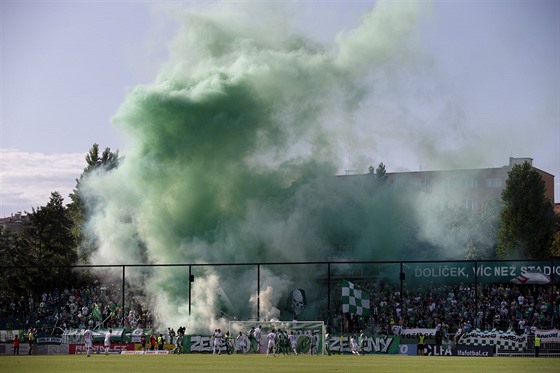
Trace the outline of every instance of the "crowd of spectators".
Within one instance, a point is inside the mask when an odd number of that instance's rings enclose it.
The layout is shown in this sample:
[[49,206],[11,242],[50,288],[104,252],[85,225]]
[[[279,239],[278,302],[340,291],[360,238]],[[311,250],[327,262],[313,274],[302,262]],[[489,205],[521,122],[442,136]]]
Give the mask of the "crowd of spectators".
[[67,329],[78,328],[83,329],[92,321],[96,327],[114,328],[119,327],[128,327],[132,329],[138,327],[151,328],[153,322],[150,310],[142,308],[136,296],[130,293],[125,298],[125,310],[126,314],[123,321],[122,289],[120,285],[95,283],[94,285],[80,288],[55,289],[51,291],[42,293],[39,297],[27,296],[20,296],[0,304],[1,328],[10,329],[36,329],[40,331],[51,331],[55,330],[62,331]]
[[[383,283],[355,282],[370,295],[370,317],[339,313],[342,308],[340,285],[331,287],[332,308],[338,316],[328,323],[335,332],[356,333],[363,329],[373,333],[394,334],[405,328],[434,328],[439,324],[444,325],[453,334],[457,329],[502,330],[514,329],[519,332],[528,331],[532,328],[545,329],[560,328],[560,287],[552,285],[479,284],[476,289],[471,285],[434,285],[415,288],[405,288],[401,294],[400,286]],[[112,328],[123,327],[134,329],[138,327],[149,329],[154,325],[150,310],[141,307],[140,297],[130,292],[126,294],[123,319],[122,288],[118,285],[97,283],[89,287],[58,290],[43,293],[38,297],[22,296],[0,304],[2,328],[11,329],[64,330],[72,328],[85,328],[91,320],[98,327]]]
[[472,329],[485,330],[514,330],[519,333],[528,332],[532,329],[545,329],[560,328],[560,286],[549,285],[479,284],[476,289],[471,285],[460,284],[454,285],[435,285],[404,290],[401,296],[400,285],[357,283],[370,295],[370,317],[361,317],[357,315],[341,314],[333,324],[345,332],[357,333],[362,329],[370,328],[372,333],[397,334],[404,328],[435,328],[438,324],[443,325],[453,334],[460,328],[466,332]]

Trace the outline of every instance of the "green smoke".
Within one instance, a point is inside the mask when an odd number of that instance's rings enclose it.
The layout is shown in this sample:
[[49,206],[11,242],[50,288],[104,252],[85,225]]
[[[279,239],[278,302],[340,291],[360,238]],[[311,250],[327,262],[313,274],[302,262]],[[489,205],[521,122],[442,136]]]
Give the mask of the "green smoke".
[[[389,70],[409,53],[418,12],[414,5],[381,3],[365,16],[361,27],[340,34],[332,45],[321,45],[297,34],[291,26],[289,8],[275,4],[273,11],[264,12],[270,4],[252,4],[249,10],[220,5],[199,13],[182,13],[183,28],[171,48],[170,60],[153,84],[136,87],[128,96],[113,120],[128,140],[123,165],[110,173],[89,180],[87,187],[96,202],[89,226],[101,246],[91,259],[95,263],[226,263],[302,261],[324,261],[336,253],[331,242],[351,240],[355,248],[339,259],[365,260],[394,259],[403,243],[399,227],[407,201],[394,198],[395,191],[374,192],[367,175],[350,182],[333,176],[346,159],[361,156],[363,149],[354,112],[376,88],[368,78]],[[188,320],[191,330],[221,325],[216,310],[227,303],[228,313],[241,319],[255,316],[256,269],[241,267],[232,269],[198,268],[193,291],[193,316]],[[161,325],[186,324],[186,269],[131,270],[126,277],[148,292]],[[284,297],[293,288],[311,287],[317,273],[305,270],[263,268],[261,314],[278,318]],[[308,303],[324,295],[308,292]]]

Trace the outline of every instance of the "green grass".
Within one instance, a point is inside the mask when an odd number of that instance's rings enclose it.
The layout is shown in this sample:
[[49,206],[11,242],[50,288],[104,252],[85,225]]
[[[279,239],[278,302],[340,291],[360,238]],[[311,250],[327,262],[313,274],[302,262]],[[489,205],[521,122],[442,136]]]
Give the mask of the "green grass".
[[320,356],[308,356],[310,355],[267,357],[263,355],[229,355],[185,354],[181,355],[93,355],[89,358],[84,355],[58,355],[42,356],[38,355],[0,356],[0,373],[32,373],[43,372],[47,373],[84,372],[92,373],[107,372],[126,372],[130,373],[153,372],[207,372],[211,371],[228,372],[271,372],[280,373],[321,372],[370,372],[389,373],[424,372],[451,373],[470,372],[478,373],[517,372],[556,372],[560,372],[560,358],[506,358],[490,357],[486,358],[470,357],[426,357],[391,355],[377,355],[355,356],[350,355]]

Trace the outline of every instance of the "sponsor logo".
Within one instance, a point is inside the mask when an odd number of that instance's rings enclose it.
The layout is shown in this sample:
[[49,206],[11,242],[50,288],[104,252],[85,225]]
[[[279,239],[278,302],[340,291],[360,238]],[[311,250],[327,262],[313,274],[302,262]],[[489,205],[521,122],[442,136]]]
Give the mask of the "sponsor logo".
[[456,347],[450,348],[446,348],[442,346],[426,345],[426,355],[431,356],[471,356],[486,357],[493,356],[493,351],[494,351],[492,346],[474,346],[460,345]]

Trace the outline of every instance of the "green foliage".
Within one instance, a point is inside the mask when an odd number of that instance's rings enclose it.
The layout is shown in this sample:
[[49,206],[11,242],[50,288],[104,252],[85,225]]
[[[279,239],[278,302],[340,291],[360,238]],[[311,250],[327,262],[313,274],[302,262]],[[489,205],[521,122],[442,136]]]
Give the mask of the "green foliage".
[[111,152],[110,148],[106,148],[100,156],[99,145],[95,143],[87,154],[85,158],[87,164],[80,178],[76,180],[76,187],[70,195],[72,202],[68,206],[69,216],[72,221],[71,233],[77,244],[77,251],[79,259],[84,262],[92,251],[95,244],[88,239],[84,233],[83,229],[88,211],[86,201],[81,190],[81,185],[88,176],[96,172],[107,172],[118,167],[120,160],[118,152]]
[[482,203],[481,208],[472,210],[463,208],[451,209],[444,209],[441,213],[438,222],[446,233],[443,243],[446,254],[454,254],[445,258],[448,259],[487,260],[495,259],[495,251],[499,222],[499,217],[501,209],[501,204],[499,200],[488,200]]
[[88,174],[94,170],[100,170],[109,171],[117,167],[119,163],[119,157],[118,152],[111,152],[110,148],[106,147],[101,156],[99,156],[99,144],[93,144],[92,148],[86,156],[87,167],[84,170],[82,177],[87,174]]
[[496,259],[496,245],[499,228],[499,220],[502,204],[500,200],[489,200],[484,202],[480,209],[472,213],[471,224],[471,239],[467,242],[465,260],[489,260]]
[[[4,269],[4,275],[10,280],[0,282],[0,294],[8,298],[18,295],[40,294],[42,291],[54,288],[61,284],[76,284],[76,278],[70,268],[64,268],[59,266],[73,265],[76,261],[75,242],[70,232],[72,224],[67,214],[67,210],[63,204],[63,199],[58,192],[53,192],[47,206],[39,207],[28,215],[29,221],[20,233],[2,232],[2,263],[10,268]],[[57,267],[56,271],[51,267]]]
[[70,234],[70,230],[72,223],[68,217],[63,203],[63,199],[58,192],[52,192],[50,200],[46,206],[38,208],[37,210],[33,209],[33,213],[29,215],[31,225],[24,229],[23,239],[27,247],[33,255],[33,259],[38,265],[63,264],[73,264],[76,258],[74,250],[74,240]]
[[379,180],[386,180],[387,178],[385,165],[384,165],[382,161],[378,166],[379,167],[375,168],[371,165],[369,166],[368,171],[368,175],[375,175],[377,176]]
[[387,179],[386,170],[386,168],[382,161],[376,169],[376,175],[381,179]]
[[520,165],[514,165],[508,176],[506,187],[502,193],[502,199],[504,206],[500,218],[500,227],[498,237],[498,246],[496,250],[497,256],[502,259],[515,259],[519,258],[542,259],[550,257],[554,233],[555,218],[552,203],[545,196],[545,184],[539,173],[527,161]]
[[86,157],[87,166],[77,182],[76,190],[70,196],[72,203],[65,207],[63,197],[57,192],[53,192],[48,203],[44,206],[33,209],[32,213],[28,214],[29,221],[25,223],[21,232],[15,233],[0,226],[0,263],[4,266],[3,273],[5,280],[0,282],[0,300],[9,300],[15,296],[37,295],[44,290],[51,290],[56,287],[77,285],[80,280],[69,266],[75,264],[79,259],[78,252],[83,254],[86,250],[77,250],[77,246],[82,248],[89,244],[83,234],[82,229],[87,211],[85,200],[81,197],[80,184],[86,176],[95,172],[105,172],[118,166],[119,158],[117,153],[112,153],[108,147],[101,155],[95,143]]
[[555,258],[560,258],[560,214],[556,214],[555,217],[555,232],[552,245],[551,248],[551,256]]
[[551,256],[555,258],[560,258],[560,232],[556,232],[551,249]]
[[[21,249],[21,240],[18,235],[13,232],[9,229],[5,229],[4,226],[0,225],[0,263],[7,266],[9,265],[20,266],[29,263],[28,252]],[[16,295],[22,293],[22,285],[20,279],[21,276],[26,274],[22,270],[18,271],[11,269],[3,269],[3,273],[4,281],[0,281],[0,302],[6,300],[10,300]]]

